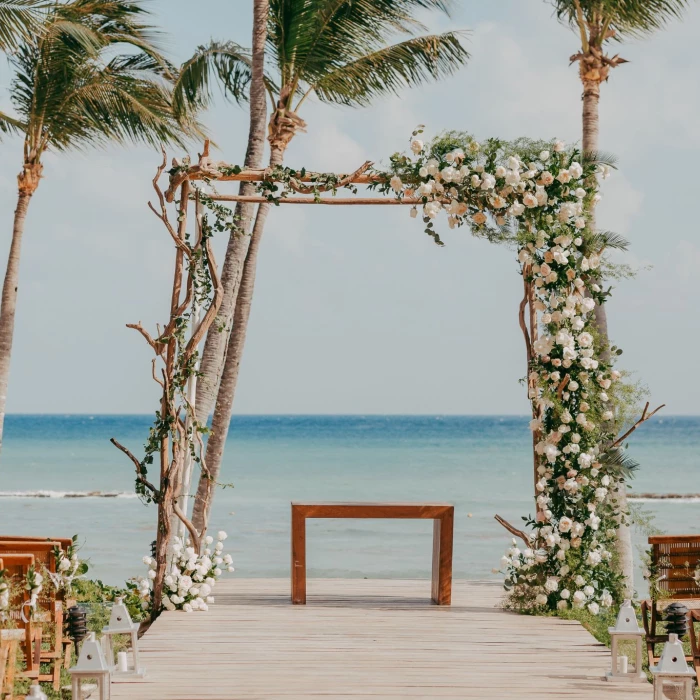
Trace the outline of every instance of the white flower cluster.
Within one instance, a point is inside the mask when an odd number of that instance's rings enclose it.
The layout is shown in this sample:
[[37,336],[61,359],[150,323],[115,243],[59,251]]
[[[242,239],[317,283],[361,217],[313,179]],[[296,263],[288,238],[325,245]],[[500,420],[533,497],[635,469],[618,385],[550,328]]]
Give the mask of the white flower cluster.
[[600,199],[594,184],[596,175],[607,177],[610,168],[581,161],[562,141],[524,157],[500,150],[492,141],[483,146],[466,140],[461,147],[447,146],[450,138],[427,145],[415,137],[411,142],[412,157],[393,157],[394,173],[389,185],[397,197],[419,198],[430,233],[433,218],[445,211],[451,228],[468,222],[477,234],[482,228],[517,227],[519,246],[518,258],[524,278],[533,291],[530,302],[536,318],[527,388],[534,416],[530,426],[534,434],[537,465],[537,513],[530,544],[522,550],[514,543],[501,562],[509,589],[521,588],[531,605],[562,608],[586,606],[593,614],[612,604],[616,580],[609,567],[616,511],[608,492],[616,486],[603,462],[600,444],[609,444],[609,422],[614,419],[610,389],[621,375],[598,357],[593,319],[596,300],[603,301],[600,279],[600,253],[591,242],[596,239],[588,224],[588,210]]
[[37,572],[34,566],[30,566],[26,575],[25,588],[30,594],[30,600],[23,605],[28,606],[31,616],[36,609],[38,599],[43,587],[44,577],[38,572]]
[[[164,578],[163,607],[168,611],[180,610],[187,612],[208,610],[208,606],[215,602],[212,593],[217,581],[224,571],[234,572],[231,555],[224,553],[224,541],[227,537],[227,532],[219,531],[213,550],[214,538],[209,535],[202,541],[206,548],[198,555],[188,541],[175,537],[172,549],[172,559],[171,566]],[[138,586],[140,596],[147,599],[151,596],[152,581],[156,578],[156,562],[150,557],[144,557],[143,562],[150,568],[146,579],[139,579]]]
[[9,609],[10,603],[10,587],[8,582],[2,572],[0,570],[0,621],[3,621]]
[[81,577],[83,571],[87,569],[86,564],[78,558],[77,547],[71,546],[69,552],[64,552],[62,548],[58,547],[54,547],[54,555],[56,566],[56,572],[46,571],[54,587],[58,591],[63,591],[70,593],[74,579]]
[[[582,201],[588,192],[579,184],[584,171],[581,164],[574,161],[565,168],[558,167],[547,169],[552,154],[546,150],[539,153],[539,162],[524,163],[517,155],[512,155],[490,172],[478,156],[481,148],[477,142],[470,142],[467,149],[455,148],[437,157],[423,158],[426,148],[422,140],[415,138],[411,141],[411,151],[419,158],[417,174],[420,183],[416,186],[414,173],[409,173],[410,181],[406,184],[397,173],[388,183],[397,196],[418,197],[423,201],[423,214],[431,220],[445,210],[451,228],[463,224],[467,218],[476,228],[485,225],[491,216],[500,227],[506,224],[507,216],[528,218],[528,211],[544,207],[551,207],[561,202],[560,213],[561,220],[568,223],[571,218],[575,227],[580,229],[586,226]],[[566,145],[557,141],[553,146],[554,153],[563,153]]]

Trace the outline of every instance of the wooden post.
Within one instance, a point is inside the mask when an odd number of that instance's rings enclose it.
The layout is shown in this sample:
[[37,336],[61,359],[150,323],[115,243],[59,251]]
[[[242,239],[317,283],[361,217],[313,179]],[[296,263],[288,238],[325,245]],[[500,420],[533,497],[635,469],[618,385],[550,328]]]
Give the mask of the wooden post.
[[453,548],[454,508],[452,507],[440,517],[434,520],[433,531],[432,593],[431,598],[436,605],[451,605],[452,568]]
[[292,503],[291,514],[291,582],[292,604],[306,604],[306,516],[302,509]]

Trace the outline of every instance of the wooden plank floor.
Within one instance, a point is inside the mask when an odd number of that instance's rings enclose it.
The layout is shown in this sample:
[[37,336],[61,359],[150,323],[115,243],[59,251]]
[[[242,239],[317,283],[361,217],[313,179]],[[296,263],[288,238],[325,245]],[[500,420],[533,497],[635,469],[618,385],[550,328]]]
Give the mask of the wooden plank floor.
[[395,700],[410,698],[443,698],[511,700],[558,698],[585,700],[652,699],[651,685],[615,685],[602,680],[609,664],[609,652],[576,622],[507,613],[497,607],[502,590],[498,584],[460,581],[454,583],[452,607],[430,605],[430,581],[346,580],[309,580],[307,606],[292,606],[289,601],[289,581],[282,579],[231,579],[217,585],[216,603],[208,613],[164,613],[141,640],[142,664],[148,671],[145,679],[113,683],[111,700],[229,700],[278,699],[282,700],[364,698]]

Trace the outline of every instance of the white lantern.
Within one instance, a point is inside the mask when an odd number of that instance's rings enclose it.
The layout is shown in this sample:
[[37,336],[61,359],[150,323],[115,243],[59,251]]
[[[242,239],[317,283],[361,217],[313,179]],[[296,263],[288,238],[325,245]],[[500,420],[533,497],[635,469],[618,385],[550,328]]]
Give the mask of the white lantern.
[[98,700],[110,700],[110,668],[105,658],[100,644],[95,637],[95,633],[91,631],[82,643],[79,658],[77,664],[69,670],[72,680],[72,700],[82,700],[82,680],[95,679],[98,685]]
[[[608,628],[611,638],[611,670],[606,676],[606,680],[614,682],[647,682],[646,676],[642,670],[642,641],[645,635],[644,630],[639,627],[634,609],[630,600],[625,600],[619,611],[615,627]],[[629,660],[627,656],[621,655],[619,645],[620,641],[635,641],[635,657],[632,669],[629,668]]]
[[26,696],[26,700],[48,700],[48,696],[43,692],[38,684],[35,684],[30,687],[30,693]]
[[654,700],[663,700],[667,697],[671,697],[669,693],[674,693],[679,700],[694,700],[694,687],[695,671],[689,668],[687,664],[683,647],[676,634],[670,633],[669,641],[665,643],[658,665],[650,668],[654,681]]
[[[118,598],[112,608],[109,625],[103,629],[103,640],[105,647],[105,655],[115,677],[124,676],[141,676],[145,675],[144,669],[139,668],[138,647],[138,637],[139,623],[132,622],[127,608],[122,598]],[[119,664],[114,656],[112,638],[116,635],[130,635],[133,660],[133,665],[124,667],[123,661]]]

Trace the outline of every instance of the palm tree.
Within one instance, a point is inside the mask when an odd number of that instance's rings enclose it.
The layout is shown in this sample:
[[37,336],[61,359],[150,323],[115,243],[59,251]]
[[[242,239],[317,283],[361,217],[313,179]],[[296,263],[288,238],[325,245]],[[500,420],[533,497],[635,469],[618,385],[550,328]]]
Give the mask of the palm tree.
[[[664,27],[668,21],[679,18],[691,0],[549,0],[554,5],[557,18],[576,32],[580,39],[580,50],[569,58],[572,63],[578,63],[580,79],[583,87],[582,100],[582,151],[593,153],[599,151],[599,105],[601,84],[607,81],[611,70],[628,61],[616,54],[611,55],[606,51],[612,42],[621,42],[629,38],[645,37]],[[634,569],[633,552],[629,525],[622,519],[618,531],[618,547],[619,567],[625,581],[625,597],[631,597],[634,592]],[[605,306],[597,305],[595,312],[596,324],[604,345],[608,347],[608,327]],[[627,510],[626,488],[624,481],[617,491],[618,501],[623,512]],[[607,359],[609,355],[607,349],[602,356]]]
[[[9,56],[14,72],[10,90],[15,116],[0,113],[0,125],[3,130],[22,134],[24,139],[22,168],[18,176],[18,199],[0,309],[0,440],[1,444],[16,308],[21,244],[28,207],[42,176],[42,158],[47,150],[62,152],[71,148],[81,149],[114,141],[119,143],[142,141],[156,146],[167,140],[181,143],[182,128],[190,131],[194,125],[181,126],[173,115],[171,88],[166,78],[170,70],[154,47],[155,34],[141,21],[145,13],[140,0],[73,0],[65,4],[54,4],[46,16],[41,31],[32,39],[25,41]],[[129,54],[115,54],[115,46],[129,44]]]
[[[451,75],[469,59],[459,31],[432,35],[417,35],[426,29],[413,15],[422,9],[448,12],[451,0],[375,0],[355,3],[348,0],[270,0],[267,47],[271,58],[264,83],[273,107],[268,127],[271,167],[282,164],[290,140],[307,126],[299,114],[300,108],[312,94],[323,102],[352,106],[366,106],[375,98]],[[245,228],[231,238],[224,265],[230,264],[233,271],[226,283],[219,324],[227,331],[208,333],[204,348],[196,404],[200,420],[206,420],[216,403],[206,453],[208,476],[201,476],[194,507],[193,522],[199,531],[206,528],[215,482],[220,469],[252,301],[258,251],[270,205],[260,204],[250,237]],[[228,93],[239,102],[245,94],[250,75],[250,54],[232,43],[202,46],[195,57],[182,68],[175,99],[191,104],[208,97],[211,79],[219,77]],[[406,39],[389,45],[391,38],[406,34]]]
[[46,0],[0,0],[0,51],[7,52],[17,49],[22,40],[27,40],[41,30],[41,23],[44,11],[47,7]]

